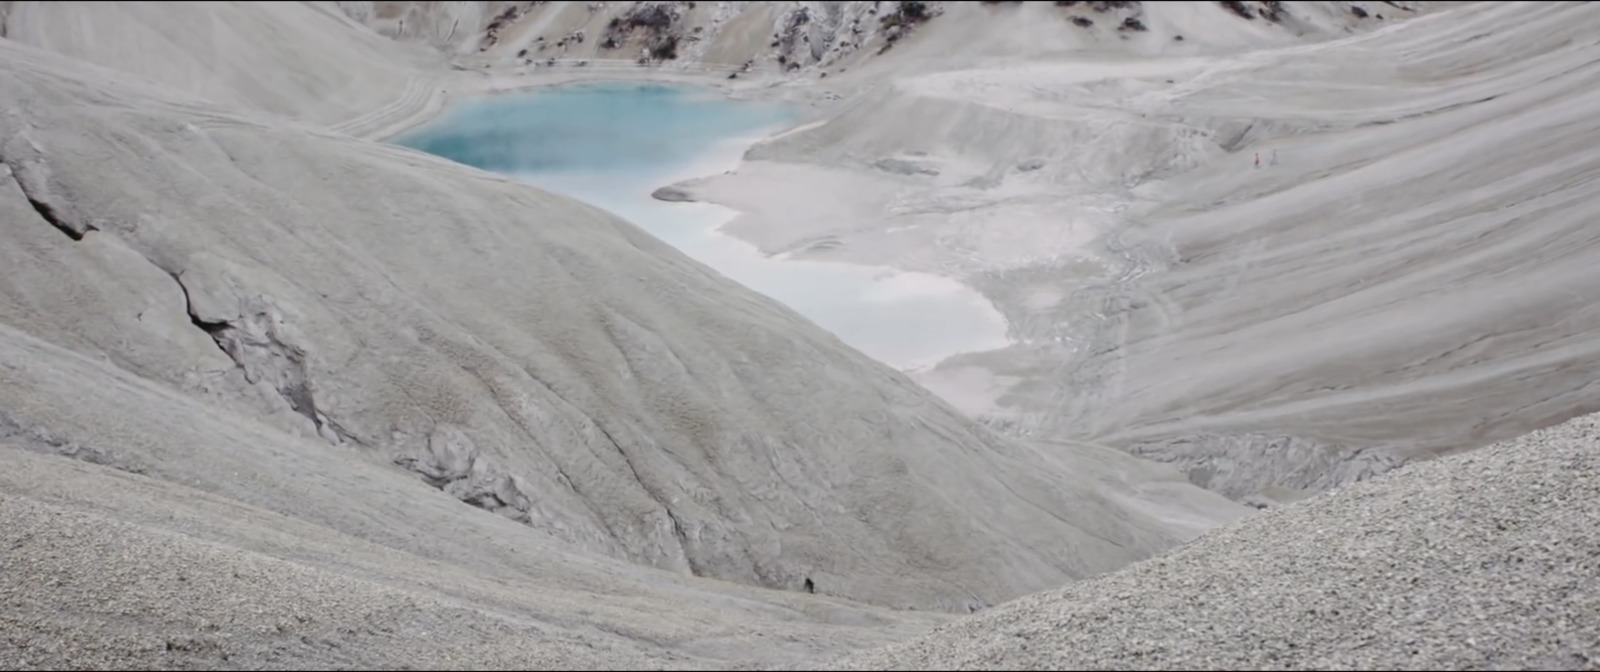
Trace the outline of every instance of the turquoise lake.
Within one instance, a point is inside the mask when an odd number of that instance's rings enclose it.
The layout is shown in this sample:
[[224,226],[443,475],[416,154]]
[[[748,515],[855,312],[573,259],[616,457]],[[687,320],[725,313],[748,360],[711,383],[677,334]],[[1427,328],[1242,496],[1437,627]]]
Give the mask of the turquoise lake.
[[716,231],[738,213],[710,203],[666,203],[649,197],[655,189],[681,180],[735,170],[747,146],[796,122],[798,114],[778,105],[731,100],[700,88],[628,83],[585,83],[482,98],[455,104],[436,120],[394,138],[392,142],[516,179],[611,211],[735,281],[782,302],[867,355],[903,370],[922,369],[956,353],[1004,346],[1004,320],[982,298],[947,279],[860,265],[774,259],[759,253],[755,247]]

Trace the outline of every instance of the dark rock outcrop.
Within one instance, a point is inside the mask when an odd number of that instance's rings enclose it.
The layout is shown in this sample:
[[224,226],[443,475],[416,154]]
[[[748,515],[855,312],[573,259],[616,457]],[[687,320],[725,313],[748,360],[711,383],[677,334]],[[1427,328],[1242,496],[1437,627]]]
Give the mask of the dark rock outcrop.
[[1222,0],[1219,4],[1243,18],[1253,20],[1256,16],[1254,10],[1244,2],[1236,0]]
[[480,52],[487,50],[498,42],[500,30],[515,22],[529,10],[541,3],[517,3],[506,7],[501,13],[495,16],[488,24],[479,47]]
[[609,21],[600,46],[605,49],[619,49],[638,32],[646,33],[641,61],[663,61],[678,58],[677,50],[684,38],[680,26],[688,3],[666,2],[649,2],[636,5],[623,14]]

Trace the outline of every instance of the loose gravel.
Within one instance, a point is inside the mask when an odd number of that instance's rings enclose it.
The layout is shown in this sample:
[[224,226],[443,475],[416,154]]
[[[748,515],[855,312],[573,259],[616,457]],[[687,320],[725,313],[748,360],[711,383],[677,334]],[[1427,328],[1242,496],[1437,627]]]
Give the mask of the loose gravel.
[[1206,536],[1171,553],[1104,577],[1011,602],[908,642],[834,661],[834,669],[1507,669],[1600,670],[1600,451],[1600,418],[1589,416],[1477,451],[1417,464],[1292,506],[1276,509]]

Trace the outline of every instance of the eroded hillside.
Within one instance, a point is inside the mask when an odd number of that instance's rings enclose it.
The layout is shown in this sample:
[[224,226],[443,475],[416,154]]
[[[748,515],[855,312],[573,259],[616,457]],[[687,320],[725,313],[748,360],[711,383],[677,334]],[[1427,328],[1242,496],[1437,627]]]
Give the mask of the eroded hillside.
[[[1,43],[6,51],[0,95],[12,111],[0,124],[6,219],[0,310],[14,364],[1,388],[7,440],[45,452],[75,455],[300,516],[295,481],[335,478],[287,456],[310,450],[336,462],[377,463],[415,479],[414,496],[458,499],[464,515],[497,515],[522,523],[526,531],[585,551],[685,574],[909,607],[966,610],[1137,560],[1238,514],[1233,505],[1185,484],[1172,470],[1094,446],[1051,453],[990,434],[899,374],[861,355],[774,302],[721,278],[638,229],[593,208],[443,160],[224,110],[21,45]],[[240,424],[290,451],[214,434],[215,450],[196,452],[126,434],[128,422],[159,427],[159,405],[150,395],[180,395],[213,411],[212,433]],[[117,394],[94,378],[110,374],[139,383]]]

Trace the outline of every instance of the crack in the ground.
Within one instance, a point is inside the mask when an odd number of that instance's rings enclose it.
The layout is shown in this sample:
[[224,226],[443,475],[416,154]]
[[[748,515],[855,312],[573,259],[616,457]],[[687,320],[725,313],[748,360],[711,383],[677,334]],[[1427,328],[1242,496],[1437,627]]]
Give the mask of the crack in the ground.
[[[185,302],[185,310],[192,324],[206,333],[217,346],[244,372],[247,382],[254,383],[263,377],[263,371],[251,365],[251,351],[263,354],[262,359],[275,363],[281,361],[288,365],[275,367],[278,380],[271,381],[274,388],[295,412],[308,419],[319,434],[326,424],[317,408],[305,367],[305,353],[301,348],[282,342],[271,325],[272,316],[259,310],[254,314],[255,322],[265,322],[266,326],[248,324],[249,319],[242,317],[236,320],[209,320],[198,314],[189,288],[182,279],[182,273],[168,271],[169,275],[182,291]],[[248,326],[259,326],[260,334],[251,333]]]
[[16,184],[32,208],[49,224],[75,241],[80,241],[90,231],[98,231],[98,227],[85,222],[71,222],[52,201],[52,197],[44,187],[44,178],[38,175],[34,168],[21,161],[17,161],[8,156],[0,156],[0,164],[7,168],[7,173]]

